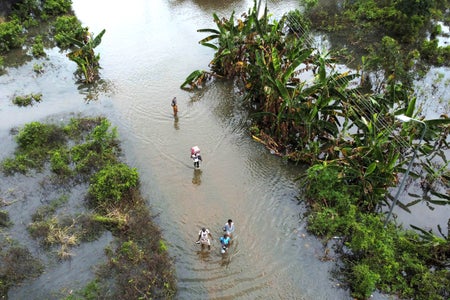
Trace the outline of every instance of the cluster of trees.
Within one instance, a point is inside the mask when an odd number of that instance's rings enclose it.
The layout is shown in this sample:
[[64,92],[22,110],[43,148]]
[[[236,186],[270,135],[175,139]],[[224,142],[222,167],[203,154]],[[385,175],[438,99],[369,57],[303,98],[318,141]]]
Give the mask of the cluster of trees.
[[[331,54],[314,48],[309,31],[309,23],[298,10],[287,13],[279,20],[270,20],[267,7],[260,18],[255,0],[255,6],[240,18],[223,18],[213,15],[217,28],[197,30],[210,34],[199,43],[216,50],[208,71],[196,70],[187,77],[181,88],[190,90],[203,85],[213,78],[223,78],[234,81],[244,94],[243,100],[253,112],[251,134],[281,156],[292,161],[307,163],[312,166],[302,179],[305,199],[310,205],[308,225],[312,232],[327,239],[339,235],[350,250],[343,258],[346,263],[343,271],[355,297],[362,299],[367,297],[376,289],[406,297],[445,299],[449,297],[447,287],[450,283],[449,271],[450,239],[444,233],[440,238],[424,230],[416,232],[401,230],[391,223],[384,227],[385,215],[379,212],[383,206],[390,205],[392,198],[387,190],[397,185],[399,174],[405,171],[404,166],[411,158],[411,148],[422,132],[419,122],[401,124],[396,121],[395,115],[405,115],[412,118],[417,117],[416,102],[410,87],[392,76],[388,78],[377,92],[366,88],[360,74],[349,71],[339,71]],[[436,120],[423,120],[427,126],[425,145],[418,149],[425,170],[432,169],[431,161],[448,149],[447,138],[450,120],[444,117]],[[450,204],[450,198],[434,184],[429,193],[439,198],[435,203]],[[444,171],[437,180],[447,181],[449,174]]]

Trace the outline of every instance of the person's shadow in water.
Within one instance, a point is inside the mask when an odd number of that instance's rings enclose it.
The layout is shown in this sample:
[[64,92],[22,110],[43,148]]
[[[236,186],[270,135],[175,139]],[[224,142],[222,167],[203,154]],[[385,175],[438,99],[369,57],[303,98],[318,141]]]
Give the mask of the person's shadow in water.
[[198,169],[194,169],[193,177],[192,179],[192,183],[195,185],[200,185],[201,183],[201,178],[202,170]]
[[179,120],[178,116],[174,116],[174,126],[175,130],[179,130],[180,129],[178,121],[179,121]]

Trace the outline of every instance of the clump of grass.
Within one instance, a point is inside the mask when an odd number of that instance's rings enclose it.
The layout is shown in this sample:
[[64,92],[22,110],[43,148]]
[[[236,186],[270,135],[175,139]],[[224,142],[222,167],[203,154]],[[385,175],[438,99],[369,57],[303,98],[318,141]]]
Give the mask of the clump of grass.
[[34,101],[38,103],[42,101],[42,95],[41,93],[35,94],[31,93],[33,94],[30,94],[22,96],[15,96],[12,101],[13,103],[14,104],[20,107],[24,107],[33,105]]

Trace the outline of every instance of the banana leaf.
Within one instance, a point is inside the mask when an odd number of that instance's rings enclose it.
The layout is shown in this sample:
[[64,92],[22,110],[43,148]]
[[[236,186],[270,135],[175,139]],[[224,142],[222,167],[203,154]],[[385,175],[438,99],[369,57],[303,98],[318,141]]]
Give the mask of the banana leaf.
[[197,71],[193,71],[190,75],[188,75],[186,79],[180,87],[182,90],[186,85],[191,84],[201,77],[205,74],[205,71],[201,70],[195,70]]

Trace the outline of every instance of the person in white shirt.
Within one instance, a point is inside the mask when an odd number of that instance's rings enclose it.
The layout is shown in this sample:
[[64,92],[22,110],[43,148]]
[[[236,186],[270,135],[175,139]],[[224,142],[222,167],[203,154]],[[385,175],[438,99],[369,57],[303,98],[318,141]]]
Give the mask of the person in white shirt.
[[233,222],[230,218],[227,223],[226,222],[223,228],[223,229],[225,232],[225,234],[231,238],[232,237],[232,233],[235,231],[235,227]]
[[210,237],[212,240],[212,236],[209,230],[204,227],[199,231],[199,236],[197,241],[196,242],[197,244],[201,244],[202,248],[203,249],[206,244],[208,246],[208,250],[210,250],[211,246]]

